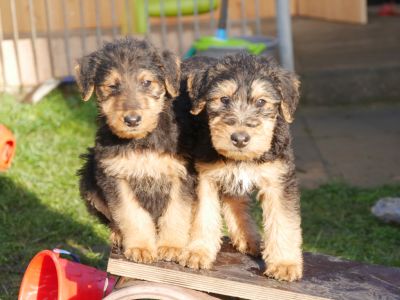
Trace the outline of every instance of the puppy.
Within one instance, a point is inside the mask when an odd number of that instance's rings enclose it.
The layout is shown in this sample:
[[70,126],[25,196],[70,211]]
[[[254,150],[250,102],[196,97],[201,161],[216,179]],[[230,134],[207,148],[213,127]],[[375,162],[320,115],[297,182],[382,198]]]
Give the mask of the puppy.
[[195,57],[183,63],[182,69],[186,80],[187,95],[192,101],[192,109],[197,143],[193,150],[198,178],[197,193],[199,202],[195,213],[191,231],[191,241],[180,257],[180,264],[194,268],[210,268],[220,248],[221,239],[222,211],[234,246],[243,253],[257,254],[258,238],[257,229],[249,213],[249,195],[254,191],[258,191],[257,197],[263,209],[263,250],[262,254],[267,266],[265,275],[281,280],[293,281],[301,278],[303,269],[301,223],[299,208],[299,194],[289,129],[299,98],[299,82],[294,74],[282,69],[269,58],[248,55],[243,53],[226,57],[220,60]]
[[124,255],[129,259],[138,262],[149,263],[157,259],[176,260],[188,240],[188,232],[190,227],[194,180],[193,169],[179,148],[180,128],[173,111],[173,101],[179,91],[180,61],[176,56],[166,50],[160,54],[149,42],[126,38],[107,44],[101,49],[81,59],[76,68],[76,78],[84,100],[88,101],[94,91],[97,97],[98,117],[99,124],[94,148],[90,148],[85,157],[86,161],[80,172],[80,192],[90,210],[111,226],[113,243],[122,246]]

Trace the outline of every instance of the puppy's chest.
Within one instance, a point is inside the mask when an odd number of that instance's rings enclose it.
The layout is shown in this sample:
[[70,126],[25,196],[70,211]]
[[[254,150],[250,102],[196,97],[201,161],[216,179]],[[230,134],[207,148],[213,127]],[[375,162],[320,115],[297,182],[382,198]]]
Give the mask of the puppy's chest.
[[257,174],[250,168],[243,164],[239,164],[241,165],[229,166],[220,169],[213,172],[213,178],[216,182],[219,189],[222,194],[235,195],[241,195],[252,192],[257,185],[259,179]]
[[155,221],[163,214],[169,201],[172,187],[179,179],[186,175],[186,169],[183,163],[171,155],[152,152],[133,152],[133,151],[115,157],[102,160],[101,164],[106,174],[113,177],[127,182],[133,194],[142,207],[148,211]]
[[265,164],[259,165],[251,163],[241,162],[222,165],[214,169],[207,174],[210,178],[213,181],[217,184],[220,193],[228,195],[242,195],[250,193],[257,189],[259,189],[270,185],[277,181],[281,175],[283,170],[280,164]]
[[164,181],[167,177],[170,181],[174,178],[183,178],[186,174],[186,168],[183,162],[172,155],[166,154],[162,154],[152,151],[131,151],[120,155],[102,160],[101,164],[104,170],[107,175],[123,179],[132,180],[134,179],[147,181],[151,178],[158,181],[159,180]]

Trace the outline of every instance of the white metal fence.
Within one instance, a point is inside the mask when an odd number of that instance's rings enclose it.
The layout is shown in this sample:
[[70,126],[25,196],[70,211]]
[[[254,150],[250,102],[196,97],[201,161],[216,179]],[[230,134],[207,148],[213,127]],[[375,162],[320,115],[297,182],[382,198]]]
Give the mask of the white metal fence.
[[[194,40],[204,35],[213,35],[216,29],[220,6],[219,0],[162,0],[156,1],[146,0],[0,0],[0,85],[5,90],[13,90],[23,87],[33,87],[52,79],[66,79],[73,74],[73,67],[77,58],[94,50],[104,43],[125,35],[130,35],[148,38],[160,48],[167,48],[182,55],[186,52]],[[229,0],[227,32],[231,36],[262,35],[262,18],[271,16],[275,13],[274,0]],[[158,15],[154,15],[154,2],[158,3]],[[175,15],[171,16],[171,4],[176,6]],[[191,7],[193,11],[188,13],[186,7]]]

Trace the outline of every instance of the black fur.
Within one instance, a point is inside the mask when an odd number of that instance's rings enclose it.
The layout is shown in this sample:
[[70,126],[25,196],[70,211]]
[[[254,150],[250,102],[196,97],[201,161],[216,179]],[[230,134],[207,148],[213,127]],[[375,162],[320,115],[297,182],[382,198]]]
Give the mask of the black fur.
[[[179,83],[179,67],[176,56],[165,50],[160,56],[156,49],[150,44],[144,41],[127,38],[113,43],[108,43],[101,49],[82,58],[79,62],[77,81],[81,89],[84,99],[88,94],[92,86],[99,87],[111,69],[121,70],[121,66],[131,68],[142,68],[153,71],[162,82],[171,81],[171,87],[177,91],[166,90],[168,99],[164,102],[164,106],[158,117],[157,127],[145,137],[137,139],[122,138],[113,132],[107,122],[106,117],[100,113],[98,119],[98,128],[94,147],[88,149],[88,153],[82,156],[85,162],[82,168],[78,172],[80,179],[80,192],[90,211],[99,216],[102,221],[114,226],[110,211],[102,211],[97,208],[103,206],[107,208],[117,204],[118,198],[116,184],[116,179],[106,175],[100,163],[104,159],[122,156],[132,151],[139,152],[145,150],[151,150],[161,153],[172,154],[185,160],[188,156],[187,147],[182,144],[183,140],[181,130],[187,124],[181,124],[187,117],[179,118],[173,111],[182,112],[173,102],[172,95],[178,93]],[[130,184],[142,207],[150,212],[155,221],[163,214],[169,200],[169,193],[171,184],[169,178],[163,177],[160,181],[153,178],[130,178]],[[188,174],[187,178],[182,179],[182,192],[190,196],[185,198],[192,198],[195,180],[193,164],[188,160],[186,160]],[[98,94],[97,101],[99,107],[104,98]],[[96,199],[92,199],[87,195],[95,195]]]
[[[242,197],[257,191],[258,200],[269,205],[266,209],[271,208],[271,222],[276,222],[277,226],[267,222],[268,213],[264,211],[264,229],[267,235],[272,231],[276,240],[265,238],[263,256],[267,266],[266,275],[281,280],[298,280],[302,277],[303,264],[301,255],[300,198],[296,176],[289,124],[293,119],[293,115],[299,100],[299,82],[294,74],[281,68],[270,58],[254,56],[243,53],[224,57],[220,60],[195,57],[183,62],[182,71],[181,97],[191,101],[192,125],[192,153],[199,175],[199,189],[205,187],[198,195],[200,204],[195,212],[193,224],[197,224],[192,243],[198,253],[206,252],[209,257],[216,257],[216,250],[196,245],[197,238],[202,241],[208,238],[211,245],[218,247],[220,235],[206,236],[202,222],[204,214],[208,213],[204,208],[211,209],[210,201],[225,201],[225,197]],[[197,265],[190,258],[182,260],[181,265],[200,267],[212,263],[206,259]],[[248,224],[251,219],[247,211],[248,207],[235,213],[237,217],[242,213]],[[283,245],[294,250],[288,256],[288,261],[281,253]],[[234,136],[239,133],[249,138],[239,142]],[[289,269],[286,264],[291,263],[295,268]],[[214,211],[209,215],[216,215],[222,211]],[[248,226],[242,222],[234,226]],[[246,237],[249,248],[251,237]],[[281,210],[274,215],[275,208]],[[218,193],[219,199],[212,196]],[[270,250],[276,247],[279,251]],[[228,230],[234,235],[234,230]]]
[[161,179],[157,180],[151,177],[146,177],[138,179],[134,179],[130,180],[130,184],[133,191],[135,195],[139,201],[142,207],[149,211],[155,221],[163,214],[166,208],[169,198],[171,187],[171,183],[166,176],[161,176]]
[[[201,102],[205,102],[205,107],[200,114],[193,116],[192,133],[192,140],[196,142],[193,147],[192,153],[196,161],[211,162],[219,160],[230,160],[218,153],[214,148],[211,141],[210,130],[208,126],[208,122],[209,118],[214,117],[219,112],[210,111],[207,107],[207,94],[213,85],[220,81],[233,78],[237,82],[244,86],[251,86],[251,82],[258,78],[272,83],[282,101],[288,104],[290,112],[293,116],[299,100],[298,88],[294,83],[297,79],[294,73],[290,72],[279,67],[272,58],[260,56],[254,56],[243,53],[234,55],[230,55],[220,59],[204,57],[194,57],[187,60],[182,63],[182,67],[181,98],[190,99],[192,105],[192,109],[200,105]],[[274,131],[271,147],[260,156],[253,161],[256,163],[262,163],[280,158],[292,160],[293,155],[291,147],[291,138],[288,123],[283,116],[280,108],[279,113]],[[192,89],[188,91],[187,82],[189,76],[192,76]]]

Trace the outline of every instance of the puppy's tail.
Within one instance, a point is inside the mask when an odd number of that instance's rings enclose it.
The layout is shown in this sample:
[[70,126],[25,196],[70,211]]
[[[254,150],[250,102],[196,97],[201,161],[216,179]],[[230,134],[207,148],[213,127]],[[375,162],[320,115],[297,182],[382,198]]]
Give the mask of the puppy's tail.
[[79,170],[78,170],[77,174],[80,178],[79,185],[81,198],[85,200],[85,203],[89,212],[96,216],[105,224],[111,224],[111,215],[107,204],[102,194],[101,190],[96,183],[95,172],[96,167],[93,148],[88,148],[88,153],[81,155],[81,158],[85,160],[83,167]]

